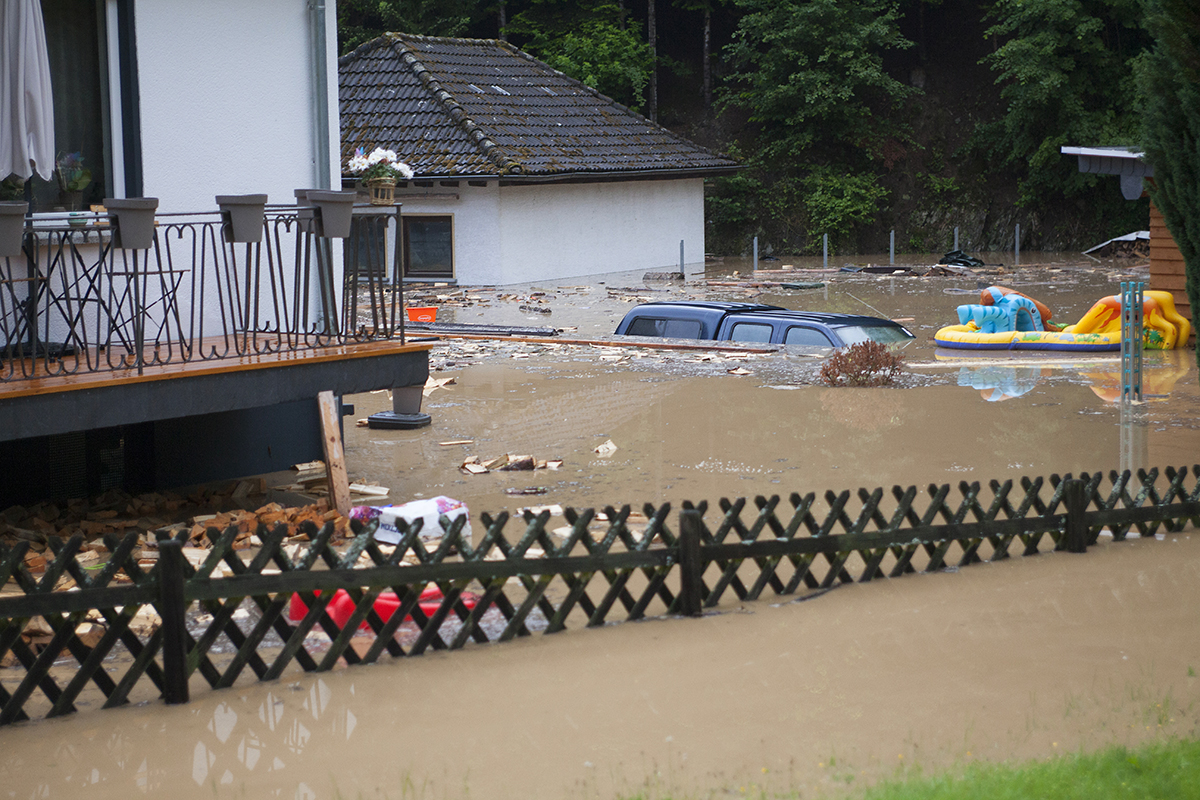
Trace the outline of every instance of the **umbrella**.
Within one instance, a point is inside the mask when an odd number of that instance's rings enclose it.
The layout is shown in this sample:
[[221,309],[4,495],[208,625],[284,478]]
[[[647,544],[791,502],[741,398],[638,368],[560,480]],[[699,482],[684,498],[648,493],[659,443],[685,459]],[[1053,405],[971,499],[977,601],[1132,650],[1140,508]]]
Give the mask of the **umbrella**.
[[54,124],[51,79],[43,19],[39,0],[0,0],[0,180],[11,174],[27,179],[35,172],[48,181],[53,175],[55,161]]

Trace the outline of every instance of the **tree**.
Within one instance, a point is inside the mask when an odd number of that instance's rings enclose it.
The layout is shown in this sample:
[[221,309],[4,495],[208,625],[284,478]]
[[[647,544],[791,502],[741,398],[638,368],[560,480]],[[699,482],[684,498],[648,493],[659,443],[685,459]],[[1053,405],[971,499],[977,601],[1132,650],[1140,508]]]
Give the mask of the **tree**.
[[339,53],[345,54],[386,32],[399,32],[419,35],[442,36],[461,36],[480,13],[480,4],[475,0],[341,0],[337,7]]
[[724,93],[723,104],[749,110],[751,122],[760,126],[758,137],[768,162],[831,162],[858,167],[878,155],[880,122],[876,115],[886,114],[915,91],[886,74],[881,58],[886,51],[911,45],[898,33],[896,3],[892,0],[861,0],[851,3],[834,0],[737,0],[737,5],[746,12],[726,52],[733,66],[729,89]]
[[977,141],[996,162],[1014,169],[1020,177],[1020,202],[1025,206],[1044,207],[1045,199],[1076,195],[1097,185],[1095,176],[1081,174],[1068,159],[1061,158],[1060,146],[1071,144],[1124,145],[1136,139],[1138,122],[1135,114],[1136,92],[1132,63],[1149,43],[1141,27],[1141,0],[998,0],[987,16],[995,23],[984,33],[998,43],[996,51],[983,60],[995,71],[1006,106],[999,120],[980,129]]
[[1141,139],[1146,159],[1154,167],[1155,175],[1151,194],[1184,258],[1187,296],[1191,309],[1194,330],[1200,319],[1200,10],[1192,0],[1148,0],[1147,26],[1155,38],[1155,45],[1138,66],[1139,85],[1145,97]]
[[650,80],[653,61],[651,50],[634,32],[622,27],[621,9],[612,3],[602,3],[587,7],[564,0],[539,0],[514,18],[508,27],[508,32],[521,47],[553,67],[638,111],[645,102],[645,89]]

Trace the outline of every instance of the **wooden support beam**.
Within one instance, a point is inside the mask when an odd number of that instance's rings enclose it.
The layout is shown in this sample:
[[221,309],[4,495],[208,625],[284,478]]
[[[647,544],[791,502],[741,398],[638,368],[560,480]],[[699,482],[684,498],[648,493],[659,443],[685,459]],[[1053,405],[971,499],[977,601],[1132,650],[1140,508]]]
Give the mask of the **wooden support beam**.
[[323,391],[318,396],[321,417],[322,439],[331,500],[337,511],[344,516],[349,516],[351,508],[349,484],[340,424],[339,404],[332,391]]

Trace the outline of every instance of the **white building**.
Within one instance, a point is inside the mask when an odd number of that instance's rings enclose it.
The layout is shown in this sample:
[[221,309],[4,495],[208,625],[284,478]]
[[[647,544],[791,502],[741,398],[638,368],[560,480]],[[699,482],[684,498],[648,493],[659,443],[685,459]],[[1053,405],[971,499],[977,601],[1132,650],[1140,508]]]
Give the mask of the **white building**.
[[[357,149],[394,149],[415,171],[414,179],[397,186],[396,199],[402,206],[402,230],[396,244],[406,280],[454,280],[461,284],[505,284],[636,269],[671,270],[679,268],[681,240],[687,264],[702,264],[704,249],[703,178],[736,171],[737,163],[690,142],[502,41],[423,37],[391,33],[370,42],[339,60],[342,169]],[[354,185],[354,175],[343,174],[345,184]]]

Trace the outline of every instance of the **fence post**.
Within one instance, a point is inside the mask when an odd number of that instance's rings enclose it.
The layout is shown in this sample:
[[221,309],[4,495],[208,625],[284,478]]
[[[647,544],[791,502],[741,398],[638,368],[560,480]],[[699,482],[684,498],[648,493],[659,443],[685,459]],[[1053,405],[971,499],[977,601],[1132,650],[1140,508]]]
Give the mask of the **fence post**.
[[954,229],[953,250],[959,250],[959,227],[956,226]]
[[753,260],[752,264],[754,272],[758,270],[758,236],[753,236]]
[[159,542],[159,594],[158,611],[162,619],[162,646],[164,677],[163,697],[167,704],[180,704],[189,702],[188,674],[186,666],[187,644],[184,561],[181,542],[170,538]]
[[889,235],[889,265],[894,265],[895,251],[895,232],[893,228]]
[[1063,500],[1066,509],[1065,540],[1065,550],[1072,553],[1087,553],[1087,540],[1088,528],[1085,517],[1087,502],[1085,481],[1073,479],[1064,482]]
[[823,234],[823,268],[828,268],[828,233]]
[[682,509],[680,513],[679,559],[680,569],[680,613],[684,616],[702,616],[702,567],[700,553],[700,534],[702,523],[699,511],[692,509]]

